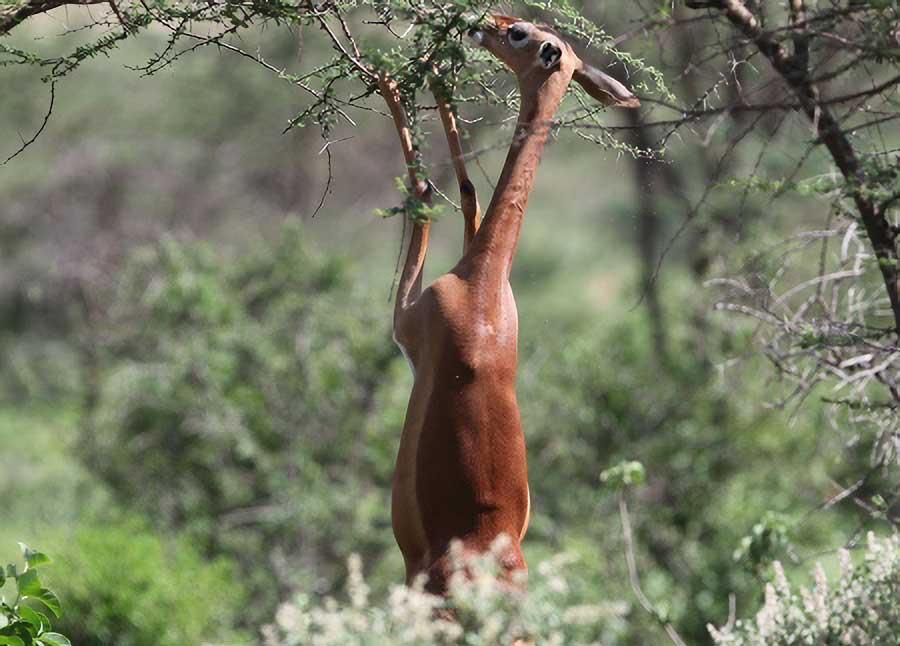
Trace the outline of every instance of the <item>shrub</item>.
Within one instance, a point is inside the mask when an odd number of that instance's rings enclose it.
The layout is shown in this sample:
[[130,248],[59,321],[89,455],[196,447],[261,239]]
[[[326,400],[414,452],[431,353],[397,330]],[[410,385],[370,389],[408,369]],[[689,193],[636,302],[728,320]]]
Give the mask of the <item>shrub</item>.
[[355,555],[348,560],[347,603],[341,606],[332,597],[319,602],[304,594],[279,608],[275,624],[264,628],[266,646],[324,646],[410,644],[513,644],[518,638],[541,644],[616,644],[624,634],[628,603],[599,601],[587,588],[571,586],[565,576],[565,568],[572,563],[564,554],[537,565],[529,578],[528,593],[497,580],[496,556],[502,552],[505,537],[499,537],[489,554],[463,557],[459,543],[450,548],[456,565],[447,600],[423,592],[424,579],[420,578],[412,587],[395,586],[383,604],[370,604],[368,590],[361,572],[361,560]]
[[151,532],[140,521],[128,520],[120,524],[79,528],[58,551],[59,571],[52,580],[66,606],[66,612],[61,619],[61,626],[77,646],[182,646],[229,640],[237,636],[231,629],[243,598],[234,568],[222,558],[207,562],[185,539],[163,540]]
[[716,644],[723,646],[759,646],[806,644],[813,645],[850,644],[857,645],[880,644],[900,644],[900,534],[879,540],[870,531],[866,551],[861,563],[854,567],[849,551],[841,549],[839,553],[840,573],[837,581],[830,585],[820,563],[814,568],[814,584],[811,590],[800,585],[799,593],[790,585],[779,562],[773,563],[774,581],[766,585],[764,607],[756,614],[755,621],[739,620],[731,627],[716,628],[710,625],[709,630]]
[[100,350],[102,373],[92,415],[92,436],[82,443],[83,455],[93,471],[105,481],[122,504],[176,530],[190,533],[206,553],[224,555],[237,562],[256,603],[241,617],[249,625],[267,621],[288,590],[300,587],[332,591],[341,585],[343,557],[357,549],[375,563],[390,551],[398,562],[388,518],[391,473],[403,402],[385,416],[382,392],[407,377],[402,359],[390,341],[389,323],[375,303],[377,297],[356,284],[342,262],[312,253],[298,227],[287,226],[277,241],[236,258],[224,258],[202,243],[169,241],[136,255],[125,274],[109,326],[117,331]]

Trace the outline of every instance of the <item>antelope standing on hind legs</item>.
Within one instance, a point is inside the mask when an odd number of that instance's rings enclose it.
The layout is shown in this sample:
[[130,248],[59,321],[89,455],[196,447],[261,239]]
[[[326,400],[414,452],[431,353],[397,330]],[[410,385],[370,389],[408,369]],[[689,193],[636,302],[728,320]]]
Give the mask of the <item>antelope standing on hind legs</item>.
[[[468,34],[507,66],[517,77],[521,96],[519,117],[510,148],[482,226],[473,186],[466,175],[455,123],[445,96],[435,93],[460,186],[465,222],[464,254],[455,267],[422,291],[422,276],[428,238],[428,223],[415,223],[398,289],[394,318],[394,337],[412,366],[414,382],[400,443],[392,490],[392,525],[405,560],[407,583],[423,572],[428,576],[427,590],[443,595],[451,569],[448,552],[452,539],[461,540],[465,552],[484,553],[501,533],[511,539],[500,559],[505,575],[527,568],[519,545],[528,524],[530,503],[524,438],[516,400],[517,310],[508,279],[534,175],[556,112],[571,79],[604,104],[636,108],[639,102],[621,83],[582,62],[565,41],[549,28],[505,16],[494,16],[490,22]],[[416,173],[417,163],[395,85],[383,76],[378,85],[393,114],[417,197],[430,202],[430,188]]]

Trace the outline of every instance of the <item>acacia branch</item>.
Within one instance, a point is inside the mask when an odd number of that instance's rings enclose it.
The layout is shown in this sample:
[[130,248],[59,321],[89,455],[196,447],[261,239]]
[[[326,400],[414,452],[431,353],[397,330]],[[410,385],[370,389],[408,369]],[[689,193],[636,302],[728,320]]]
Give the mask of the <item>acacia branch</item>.
[[355,56],[349,53],[340,40],[331,28],[322,12],[316,11],[314,7],[310,4],[310,14],[316,18],[322,30],[329,36],[336,51],[344,58],[360,71],[364,79],[371,79],[375,76],[372,71],[365,66],[359,59],[359,51],[356,43],[351,34],[343,17],[335,10],[337,16],[343,31],[349,40],[357,56]]
[[[865,178],[855,150],[826,103],[820,100],[819,90],[809,77],[806,61],[808,42],[802,41],[797,55],[792,56],[783,45],[761,26],[756,17],[741,0],[689,1],[686,6],[693,8],[709,8],[725,16],[737,30],[750,40],[769,61],[774,69],[793,91],[799,100],[802,110],[813,124],[819,141],[823,143],[846,181],[849,195],[855,204],[861,221],[875,253],[891,306],[896,331],[900,334],[900,268],[898,261],[897,237],[884,214],[880,212],[870,197],[861,191]],[[802,3],[792,1],[792,7],[802,8]]]

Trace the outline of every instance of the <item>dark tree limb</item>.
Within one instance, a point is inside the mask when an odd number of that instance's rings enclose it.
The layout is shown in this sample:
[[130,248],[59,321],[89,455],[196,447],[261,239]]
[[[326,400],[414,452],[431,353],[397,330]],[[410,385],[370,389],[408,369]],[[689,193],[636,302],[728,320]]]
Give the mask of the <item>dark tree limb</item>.
[[[658,196],[662,193],[659,186],[664,180],[663,176],[666,172],[665,163],[659,160],[633,156],[631,160],[637,191],[637,203],[636,207],[637,223],[636,240],[641,260],[642,274],[642,297],[646,303],[655,353],[661,365],[668,366],[668,341],[665,314],[659,295],[657,270],[659,242],[662,227],[659,212]],[[647,128],[642,127],[642,109],[626,111],[626,115],[632,128],[632,145],[639,150],[651,150],[654,143]]]
[[29,17],[66,5],[86,5],[108,3],[112,5],[118,14],[117,6],[107,0],[26,0],[0,9],[0,36],[4,35]]

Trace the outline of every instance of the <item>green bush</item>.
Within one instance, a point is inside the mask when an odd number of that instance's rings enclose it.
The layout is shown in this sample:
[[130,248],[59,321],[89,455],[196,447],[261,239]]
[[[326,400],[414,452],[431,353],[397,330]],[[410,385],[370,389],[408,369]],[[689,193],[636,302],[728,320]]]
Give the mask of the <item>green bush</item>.
[[[246,628],[268,621],[278,604],[299,590],[311,595],[334,594],[344,584],[343,560],[355,551],[363,558],[374,597],[381,598],[402,576],[402,562],[390,528],[390,481],[411,380],[406,364],[390,340],[389,306],[361,272],[352,272],[345,260],[315,254],[297,226],[286,226],[274,241],[232,258],[202,243],[167,240],[132,257],[98,349],[98,387],[80,448],[87,464],[123,505],[194,539],[206,555],[224,555],[236,562],[254,603],[240,615]],[[833,544],[842,516],[812,517],[795,530],[792,524],[828,486],[815,415],[798,416],[787,434],[780,414],[762,411],[756,402],[767,398],[764,377],[750,367],[723,380],[709,358],[732,352],[736,337],[710,325],[699,339],[687,320],[670,327],[672,356],[664,363],[647,342],[648,332],[639,314],[619,310],[595,327],[568,325],[556,335],[522,336],[519,395],[529,452],[532,516],[524,547],[530,563],[560,552],[577,554],[582,565],[570,577],[573,586],[603,581],[606,599],[631,598],[621,541],[615,497],[598,484],[600,471],[637,456],[648,471],[634,502],[635,554],[648,596],[690,642],[707,639],[706,623],[727,617],[729,592],[743,604],[757,599],[757,572],[792,546],[815,551]],[[781,518],[777,536],[764,530],[736,562],[732,555],[765,518]],[[658,638],[658,625],[636,618],[629,622],[629,638],[637,642]],[[625,484],[641,475],[628,466],[607,476]],[[805,469],[774,469],[778,463],[805,464]],[[673,289],[673,303],[687,298]]]
[[223,559],[206,560],[185,538],[162,540],[139,521],[128,520],[121,523],[91,526],[76,530],[58,549],[57,570],[51,580],[66,608],[59,625],[77,646],[182,646],[225,641],[232,642],[241,637],[231,629],[245,599],[235,568]]
[[[809,489],[819,466],[809,458],[815,444],[815,428],[807,418],[798,418],[791,434],[784,433],[783,420],[745,402],[762,396],[763,383],[748,370],[729,383],[722,380],[706,361],[727,338],[711,328],[704,338],[706,355],[689,353],[691,330],[672,328],[673,347],[680,347],[665,366],[646,342],[647,332],[637,316],[620,313],[607,319],[601,329],[568,331],[557,340],[548,335],[537,342],[536,356],[549,357],[532,368],[525,363],[519,394],[528,441],[532,515],[526,544],[544,543],[545,554],[561,551],[578,553],[587,563],[572,575],[604,579],[610,594],[628,595],[620,535],[614,496],[597,484],[597,474],[605,471],[611,486],[646,478],[633,499],[637,563],[646,576],[647,595],[667,614],[690,644],[707,638],[705,624],[713,617],[727,617],[729,593],[734,592],[742,602],[756,597],[758,586],[753,570],[731,558],[743,537],[770,509],[798,517],[805,505],[794,492]],[[826,533],[814,534],[807,525],[797,541],[810,549],[823,549],[832,536]],[[772,472],[775,459],[785,462],[806,461],[807,469]],[[638,456],[647,474],[627,463],[613,466]],[[733,398],[731,389],[740,387],[743,398]],[[781,548],[770,559],[786,557]],[[637,633],[636,640],[656,637]]]
[[[125,274],[100,355],[101,376],[83,455],[123,504],[197,539],[206,553],[226,555],[240,564],[242,576],[255,601],[240,617],[247,627],[267,622],[278,603],[299,589],[313,595],[337,592],[346,578],[341,564],[351,552],[361,554],[376,598],[402,577],[402,563],[390,529],[390,484],[397,443],[411,382],[408,369],[390,339],[388,307],[363,276],[350,271],[343,260],[314,254],[296,226],[287,226],[275,242],[234,259],[215,253],[207,245],[169,240],[136,256]],[[817,476],[816,462],[807,471],[770,473],[774,458],[807,461],[815,441],[814,424],[800,418],[787,436],[780,419],[730,395],[738,384],[751,403],[763,387],[761,379],[741,375],[723,385],[705,357],[679,351],[664,367],[649,345],[639,315],[622,312],[599,328],[574,327],[550,338],[523,339],[519,392],[529,451],[533,519],[525,543],[527,559],[536,562],[557,552],[577,553],[583,566],[571,575],[583,586],[602,579],[608,601],[630,595],[621,544],[615,498],[597,484],[598,472],[636,455],[647,468],[647,481],[635,501],[636,554],[650,597],[689,640],[706,639],[706,621],[726,615],[728,594],[734,591],[742,602],[756,594],[752,563],[736,564],[731,556],[741,539],[770,509],[787,514],[803,507],[792,493]],[[833,537],[809,521],[796,541],[818,550]],[[634,620],[628,630],[637,642],[658,636],[656,625]],[[688,349],[696,332],[686,325],[672,328],[673,343]],[[729,338],[711,330],[703,337],[709,353]],[[616,478],[636,480],[630,469]],[[781,555],[774,543],[768,562]]]
[[389,524],[390,480],[405,401],[392,395],[395,385],[409,382],[406,366],[391,342],[389,321],[382,316],[383,300],[355,283],[341,260],[324,258],[310,251],[298,227],[287,226],[277,241],[235,259],[223,258],[204,244],[169,241],[136,255],[125,274],[109,326],[116,331],[98,351],[102,375],[82,456],[124,505],[194,537],[207,553],[225,555],[238,562],[255,602],[241,617],[249,625],[266,620],[284,595],[297,588],[331,591],[340,585],[343,577],[341,562],[356,549],[374,564],[390,553],[395,574],[402,569]]

